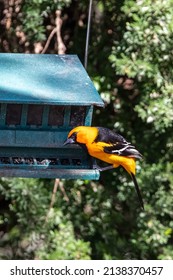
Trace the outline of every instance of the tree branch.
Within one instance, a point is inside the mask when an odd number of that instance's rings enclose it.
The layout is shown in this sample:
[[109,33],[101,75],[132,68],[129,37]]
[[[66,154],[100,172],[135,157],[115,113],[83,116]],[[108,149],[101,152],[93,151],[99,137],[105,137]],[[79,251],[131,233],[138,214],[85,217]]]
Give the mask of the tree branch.
[[43,49],[41,53],[42,53],[42,54],[46,52],[49,46],[51,40],[56,33],[57,44],[58,46],[58,54],[65,54],[66,50],[65,44],[63,42],[61,35],[61,29],[63,21],[62,22],[61,15],[61,11],[59,10],[57,10],[55,14],[56,15],[55,22],[56,27],[52,30],[48,38],[44,48]]

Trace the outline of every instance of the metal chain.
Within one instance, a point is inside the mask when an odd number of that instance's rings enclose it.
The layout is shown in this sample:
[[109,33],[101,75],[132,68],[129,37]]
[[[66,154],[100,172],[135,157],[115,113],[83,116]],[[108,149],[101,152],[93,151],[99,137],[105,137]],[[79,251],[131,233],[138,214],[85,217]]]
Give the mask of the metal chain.
[[88,17],[87,30],[86,39],[85,54],[84,61],[84,65],[85,69],[87,69],[88,61],[88,52],[89,42],[90,32],[91,20],[92,10],[92,6],[93,0],[90,0],[89,4]]

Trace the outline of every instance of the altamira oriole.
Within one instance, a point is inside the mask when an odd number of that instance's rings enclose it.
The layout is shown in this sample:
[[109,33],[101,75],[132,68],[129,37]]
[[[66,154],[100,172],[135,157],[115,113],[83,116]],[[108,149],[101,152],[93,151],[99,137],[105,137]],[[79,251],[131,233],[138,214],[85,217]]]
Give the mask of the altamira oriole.
[[102,171],[114,168],[121,166],[130,174],[134,183],[137,193],[141,206],[144,210],[144,205],[137,181],[135,176],[136,170],[136,159],[142,158],[142,156],[136,148],[126,141],[124,137],[119,134],[114,132],[107,128],[99,127],[94,127],[78,126],[70,131],[67,139],[64,143],[64,145],[69,144],[78,144],[85,148],[89,154],[91,156],[98,159],[110,164],[109,166],[101,168],[97,166],[100,171]]

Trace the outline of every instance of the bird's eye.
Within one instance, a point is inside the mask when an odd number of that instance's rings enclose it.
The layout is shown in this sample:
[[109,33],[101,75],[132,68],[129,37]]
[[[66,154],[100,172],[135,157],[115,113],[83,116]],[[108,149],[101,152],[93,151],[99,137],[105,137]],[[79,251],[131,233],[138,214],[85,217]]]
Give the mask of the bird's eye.
[[75,143],[77,138],[77,133],[76,132],[74,133],[69,137],[74,140]]

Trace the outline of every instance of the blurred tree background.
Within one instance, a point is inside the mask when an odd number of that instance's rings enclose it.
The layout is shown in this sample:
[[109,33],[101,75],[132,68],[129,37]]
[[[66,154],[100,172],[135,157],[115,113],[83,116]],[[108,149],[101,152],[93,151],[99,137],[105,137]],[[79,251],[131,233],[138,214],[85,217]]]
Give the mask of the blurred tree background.
[[[88,66],[88,72],[96,87],[104,100],[106,105],[105,109],[95,108],[93,125],[106,126],[119,132],[137,147],[145,158],[137,164],[137,177],[143,196],[145,204],[145,212],[141,211],[131,179],[125,171],[120,168],[102,173],[99,181],[64,180],[55,182],[57,188],[56,197],[51,197],[54,185],[54,180],[6,178],[0,178],[0,259],[173,259],[173,116],[173,51],[172,47],[173,39],[173,0],[167,0],[99,0],[95,0],[93,6],[92,22]],[[89,0],[63,0],[0,0],[0,52],[38,53],[63,53],[66,48],[66,53],[77,54],[83,63]]]

